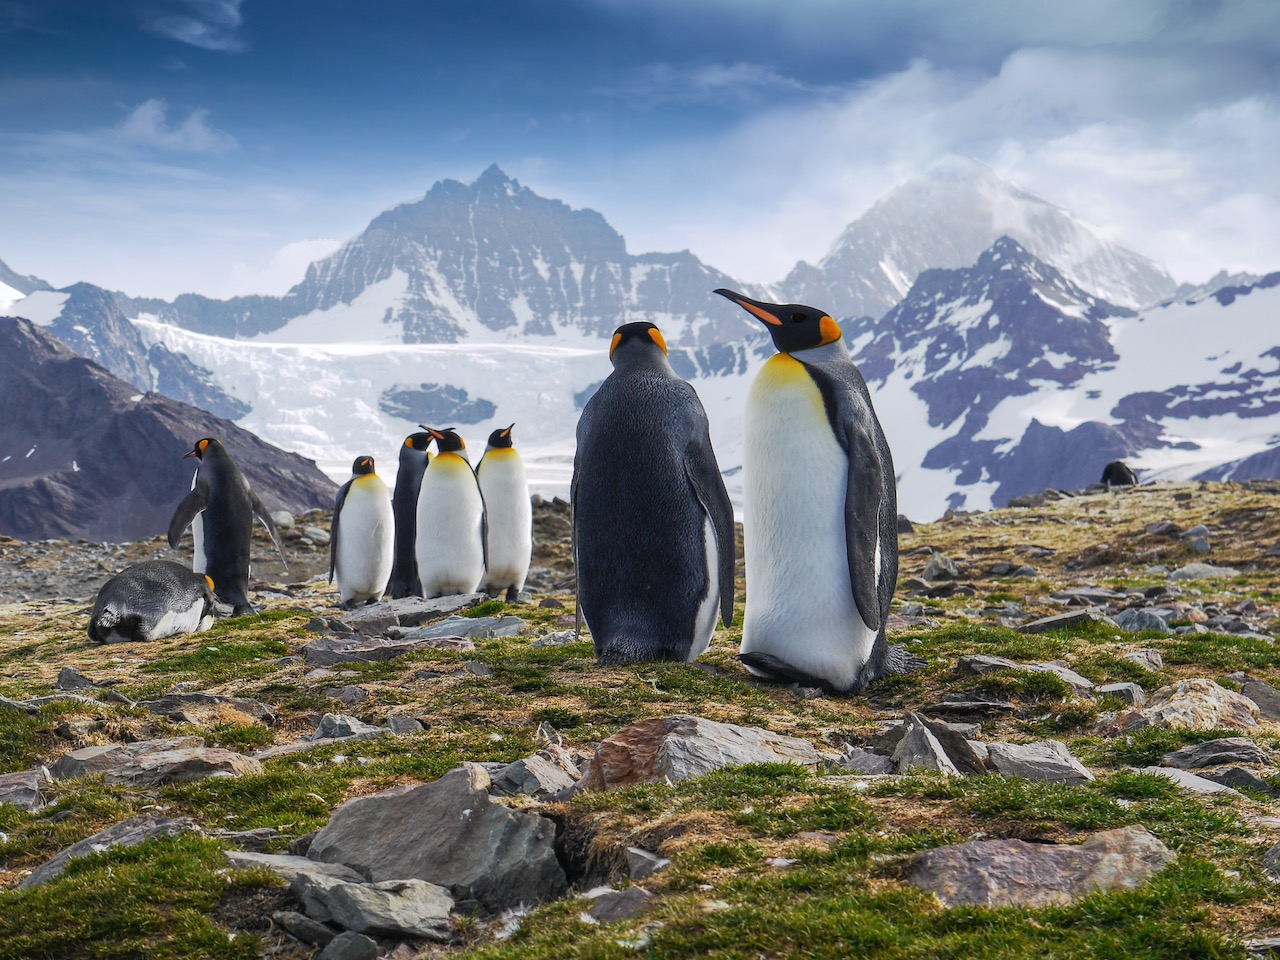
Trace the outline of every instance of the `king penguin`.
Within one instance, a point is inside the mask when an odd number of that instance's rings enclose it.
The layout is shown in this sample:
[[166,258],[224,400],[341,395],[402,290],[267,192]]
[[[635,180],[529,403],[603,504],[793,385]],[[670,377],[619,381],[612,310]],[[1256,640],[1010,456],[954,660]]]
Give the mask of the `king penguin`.
[[395,526],[394,561],[388,591],[393,599],[414,595],[421,596],[422,589],[418,573],[416,554],[417,509],[421,480],[430,460],[429,444],[433,441],[429,432],[416,432],[406,437],[400,448],[398,469],[392,503]]
[[495,430],[490,435],[486,449],[476,469],[477,476],[487,515],[486,571],[482,586],[487,592],[494,593],[505,590],[507,602],[514,602],[524,586],[531,560],[532,546],[532,508],[524,464],[513,443],[513,424],[507,428]]
[[253,519],[256,514],[267,529],[287,569],[281,539],[275,524],[222,444],[215,438],[202,438],[184,458],[198,458],[200,462],[192,488],[176,509],[168,529],[168,543],[176,549],[183,533],[198,515],[202,514],[202,557],[196,558],[193,568],[206,574],[213,581],[218,599],[232,606],[235,616],[252,614],[254,609],[247,596]]
[[646,660],[694,661],[709,645],[718,616],[726,626],[733,620],[735,545],[732,507],[711,445],[706,414],[695,390],[671,370],[663,337],[654,323],[634,322],[619,327],[613,335],[609,355],[614,369],[586,404],[579,419],[571,494],[578,609],[591,631],[600,663],[627,663]]
[[353,465],[353,476],[339,489],[336,499],[331,530],[331,559],[329,582],[336,576],[343,607],[350,609],[360,603],[371,603],[382,599],[390,577],[393,563],[394,520],[390,492],[375,471],[374,458],[366,455],[355,458]]
[[740,659],[753,674],[845,693],[860,693],[875,679],[921,667],[924,662],[887,643],[885,626],[897,576],[896,482],[891,454],[862,376],[850,358],[839,327],[827,313],[809,306],[765,304],[724,288],[713,291],[739,305],[765,324],[778,352],[765,363],[749,388],[744,425],[744,521],[747,591]]
[[437,452],[421,479],[417,513],[416,553],[423,596],[428,599],[450,595],[471,593],[477,591],[485,572],[485,507],[476,476],[467,456],[463,439],[453,429],[437,430],[426,428],[437,444]]
[[213,622],[215,598],[212,581],[206,576],[172,560],[148,560],[130,566],[106,581],[96,597],[88,626],[88,636],[93,642],[104,643],[128,641],[145,642],[189,632],[199,632],[209,629]]

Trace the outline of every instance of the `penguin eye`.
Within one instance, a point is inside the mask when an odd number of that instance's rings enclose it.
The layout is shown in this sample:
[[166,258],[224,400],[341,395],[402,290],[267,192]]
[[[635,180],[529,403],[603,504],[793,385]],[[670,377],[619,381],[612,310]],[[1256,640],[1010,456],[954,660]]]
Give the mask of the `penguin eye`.
[[793,313],[790,318],[792,323],[800,323],[804,322],[807,318],[806,314],[800,313]]

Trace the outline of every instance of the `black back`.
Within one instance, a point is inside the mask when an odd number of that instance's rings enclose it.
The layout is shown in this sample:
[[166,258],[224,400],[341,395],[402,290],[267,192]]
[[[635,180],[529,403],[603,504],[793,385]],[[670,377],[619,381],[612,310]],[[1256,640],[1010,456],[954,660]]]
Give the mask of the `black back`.
[[1100,482],[1112,486],[1123,486],[1138,485],[1138,480],[1134,471],[1122,461],[1111,461],[1105,467]]
[[422,479],[428,464],[427,448],[430,442],[430,433],[411,434],[400,449],[398,470],[392,501],[395,528],[393,569],[387,593],[393,598],[422,595],[416,555],[417,505]]

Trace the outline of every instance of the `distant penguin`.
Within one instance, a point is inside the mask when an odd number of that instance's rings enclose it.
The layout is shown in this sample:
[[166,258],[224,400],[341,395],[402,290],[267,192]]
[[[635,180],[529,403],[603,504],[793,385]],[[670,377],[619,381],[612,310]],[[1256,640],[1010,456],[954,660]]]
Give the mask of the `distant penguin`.
[[616,329],[609,354],[614,368],[583,409],[577,428],[577,444],[571,490],[574,554],[578,588],[578,610],[591,630],[600,663],[627,663],[646,660],[692,661],[708,648],[718,616],[727,627],[733,620],[735,545],[732,507],[710,442],[707,417],[695,390],[671,369],[663,336],[652,322],[631,322]]
[[247,596],[253,519],[256,514],[268,530],[284,563],[283,546],[275,523],[252,490],[238,467],[217,439],[203,437],[185,457],[198,458],[200,463],[192,489],[176,508],[168,529],[168,540],[172,548],[177,548],[184,530],[202,512],[202,557],[193,561],[193,568],[200,570],[199,563],[203,560],[203,571],[213,580],[218,599],[232,606],[235,615],[253,614],[254,609]]
[[490,594],[505,590],[507,601],[514,602],[523,588],[530,564],[532,549],[532,508],[524,463],[512,443],[513,424],[505,429],[494,430],[489,437],[487,448],[476,469],[477,476],[487,515],[486,572],[481,586]]
[[429,599],[442,596],[471,593],[478,589],[485,572],[485,507],[476,476],[467,457],[463,439],[452,429],[440,430],[428,429],[428,433],[436,440],[438,452],[423,475],[420,486],[417,515],[416,555],[423,596]]
[[390,492],[376,473],[372,456],[359,456],[353,463],[353,476],[338,490],[331,528],[331,559],[329,582],[336,577],[343,606],[349,609],[360,603],[372,603],[383,598],[392,570],[395,527]]
[[171,560],[150,560],[129,566],[106,582],[97,594],[88,625],[88,637],[95,642],[149,641],[184,633],[205,631],[213,624],[215,599],[213,585],[208,577]]
[[392,503],[395,526],[394,560],[388,592],[392,598],[401,598],[413,595],[421,596],[422,590],[417,568],[416,541],[418,500],[421,480],[430,460],[429,444],[433,441],[429,432],[416,432],[406,437],[400,449],[399,462]]
[[923,666],[923,661],[887,644],[885,626],[896,581],[898,559],[895,473],[889,449],[861,374],[850,358],[839,327],[827,313],[804,305],[763,303],[723,288],[714,292],[738,304],[766,325],[779,352],[765,363],[749,389],[744,427],[744,520],[747,590],[740,660],[756,675],[855,694],[879,678]]
[[1105,466],[1100,482],[1109,486],[1132,486],[1138,484],[1138,479],[1134,471],[1123,462],[1118,460],[1110,462]]

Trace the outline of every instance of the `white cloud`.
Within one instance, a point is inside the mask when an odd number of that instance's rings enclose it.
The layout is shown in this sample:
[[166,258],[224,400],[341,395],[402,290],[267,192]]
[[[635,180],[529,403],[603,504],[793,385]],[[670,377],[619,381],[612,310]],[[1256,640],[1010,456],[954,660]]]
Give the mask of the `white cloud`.
[[616,89],[601,92],[625,97],[634,103],[638,101],[648,106],[671,103],[716,102],[727,100],[750,101],[764,94],[809,93],[815,92],[799,81],[757,64],[739,63],[713,64],[688,67],[665,63],[647,65]]
[[253,294],[280,296],[287,293],[290,288],[302,281],[310,264],[335,252],[341,245],[341,241],[329,239],[310,239],[288,243],[276,251],[267,261],[251,264],[240,261],[233,263],[227,280],[219,288],[208,291],[209,296],[226,297]]
[[243,0],[181,0],[182,12],[158,13],[148,18],[144,23],[147,29],[180,42],[206,50],[224,52],[240,52],[247,48],[238,34],[242,21],[240,10]]
[[225,153],[238,145],[236,139],[228,133],[212,128],[208,122],[208,110],[201,108],[195,109],[183,120],[175,126],[170,126],[167,115],[169,108],[165,101],[152,98],[133,110],[117,129],[120,137],[125,143],[175,152],[216,155]]

